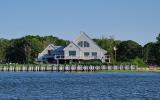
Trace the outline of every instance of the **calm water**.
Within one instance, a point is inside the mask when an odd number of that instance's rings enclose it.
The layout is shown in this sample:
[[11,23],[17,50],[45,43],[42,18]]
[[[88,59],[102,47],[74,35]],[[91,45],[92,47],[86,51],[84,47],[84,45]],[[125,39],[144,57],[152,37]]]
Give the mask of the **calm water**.
[[160,73],[36,73],[25,73],[21,72],[23,73],[0,73],[0,100],[160,100]]

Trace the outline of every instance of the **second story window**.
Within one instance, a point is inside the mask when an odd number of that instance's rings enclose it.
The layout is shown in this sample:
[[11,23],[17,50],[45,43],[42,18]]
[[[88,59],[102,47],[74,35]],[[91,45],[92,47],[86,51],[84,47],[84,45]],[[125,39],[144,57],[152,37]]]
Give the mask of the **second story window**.
[[84,47],[89,47],[89,43],[86,41],[84,41]]
[[80,41],[78,44],[78,46],[83,47],[83,41]]
[[80,41],[78,44],[79,47],[90,47],[90,44],[86,41]]

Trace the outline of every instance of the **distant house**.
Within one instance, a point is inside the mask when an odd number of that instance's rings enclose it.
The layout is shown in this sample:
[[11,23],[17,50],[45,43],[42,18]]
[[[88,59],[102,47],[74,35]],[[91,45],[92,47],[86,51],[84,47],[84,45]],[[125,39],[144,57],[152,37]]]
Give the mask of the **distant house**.
[[39,53],[37,61],[40,62],[49,61],[47,62],[52,62],[52,63],[57,59],[54,57],[61,56],[61,59],[63,55],[64,57],[64,50],[62,50],[66,47],[60,46],[56,46],[52,44],[51,44],[49,45],[48,46],[48,47],[44,49],[41,53]]
[[38,57],[38,61],[43,62],[43,61],[56,62],[56,63],[63,62],[69,62],[71,60],[77,61],[84,60],[101,60],[103,62],[108,61],[106,62],[110,62],[110,58],[107,54],[107,51],[98,46],[86,33],[82,32],[80,35],[75,41],[72,42],[71,41],[69,45],[65,47],[61,46],[56,46],[52,44],[49,45],[45,50],[40,53]]

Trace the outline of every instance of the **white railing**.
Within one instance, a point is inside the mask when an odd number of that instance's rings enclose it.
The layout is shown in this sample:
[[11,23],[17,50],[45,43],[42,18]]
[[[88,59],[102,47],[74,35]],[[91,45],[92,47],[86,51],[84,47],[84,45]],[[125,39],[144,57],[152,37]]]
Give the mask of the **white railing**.
[[65,56],[63,55],[55,55],[54,58],[57,59],[65,59]]
[[59,55],[55,55],[54,58],[57,59],[83,59],[87,60],[92,59],[106,59],[104,60],[110,59],[110,56],[107,55],[103,57],[93,56],[69,56]]
[[83,59],[87,60],[92,59],[104,59],[105,60],[110,59],[110,56],[108,55],[103,56],[105,57],[97,56],[71,56],[57,55],[48,55],[46,56],[50,58],[51,57],[52,57],[56,59]]

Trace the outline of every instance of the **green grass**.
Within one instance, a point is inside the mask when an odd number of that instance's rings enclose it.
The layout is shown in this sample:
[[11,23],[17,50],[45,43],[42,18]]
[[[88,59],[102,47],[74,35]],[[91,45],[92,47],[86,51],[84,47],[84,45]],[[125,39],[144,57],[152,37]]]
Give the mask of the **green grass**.
[[[90,72],[105,72],[103,73],[112,72],[125,72],[123,73],[130,72],[160,72],[160,70],[148,71],[150,70],[95,70],[97,71],[88,71]],[[83,72],[81,73],[85,72],[83,73],[89,72],[87,71],[70,71],[73,72]],[[69,70],[68,72],[70,72]]]
[[94,71],[97,72],[160,72],[160,70],[96,70],[98,71]]

